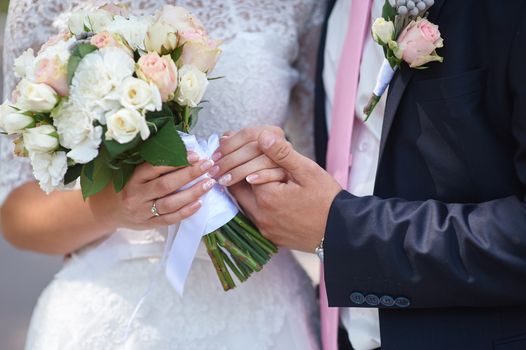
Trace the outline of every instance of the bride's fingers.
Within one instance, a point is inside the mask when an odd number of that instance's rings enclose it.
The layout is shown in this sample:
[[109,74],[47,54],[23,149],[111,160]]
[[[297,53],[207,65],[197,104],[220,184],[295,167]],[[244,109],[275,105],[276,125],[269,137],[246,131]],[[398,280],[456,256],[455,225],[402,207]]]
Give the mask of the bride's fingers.
[[220,143],[219,151],[222,155],[226,155],[231,153],[242,147],[244,145],[253,141],[257,141],[259,136],[263,130],[269,131],[279,136],[283,136],[283,132],[281,128],[274,126],[261,126],[257,127],[251,128],[246,128],[230,136],[221,138]]
[[208,172],[214,163],[210,160],[202,160],[193,165],[170,173],[159,177],[145,184],[144,197],[145,202],[164,197],[176,191],[187,184]]
[[197,183],[188,189],[156,200],[156,206],[157,210],[160,215],[172,214],[180,210],[184,207],[192,203],[197,201],[205,194],[212,189],[216,182],[214,179],[207,179]]
[[[233,152],[221,158],[216,163],[214,167],[210,170],[209,175],[213,177],[218,178],[230,171],[242,165],[247,162],[256,158],[262,154],[262,153],[257,142],[250,142]],[[216,156],[212,159],[217,160],[217,152]]]
[[177,211],[173,213],[151,218],[149,221],[150,224],[156,227],[162,227],[179,223],[183,220],[188,218],[194,214],[200,209],[203,204],[199,200],[189,204]]
[[276,164],[274,162],[264,155],[261,155],[256,158],[249,161],[233,169],[227,173],[221,176],[218,180],[219,184],[225,186],[231,186],[245,180],[247,176],[261,170],[266,169],[271,169],[276,167]]
[[288,175],[283,169],[279,168],[275,168],[271,169],[264,169],[249,175],[245,178],[247,182],[252,185],[259,185],[268,183],[273,182],[284,182],[288,179]]

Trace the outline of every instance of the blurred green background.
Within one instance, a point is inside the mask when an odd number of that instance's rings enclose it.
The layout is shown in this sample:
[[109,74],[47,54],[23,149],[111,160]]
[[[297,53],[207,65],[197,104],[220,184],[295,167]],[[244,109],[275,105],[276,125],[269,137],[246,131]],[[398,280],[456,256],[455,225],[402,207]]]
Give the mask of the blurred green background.
[[9,4],[9,0],[0,0],[0,11],[3,12],[7,12],[8,4]]

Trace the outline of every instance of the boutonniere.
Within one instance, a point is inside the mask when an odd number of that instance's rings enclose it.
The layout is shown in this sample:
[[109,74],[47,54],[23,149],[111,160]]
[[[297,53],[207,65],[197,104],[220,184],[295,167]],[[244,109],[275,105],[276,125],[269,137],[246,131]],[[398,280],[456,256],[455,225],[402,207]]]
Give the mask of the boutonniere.
[[429,9],[434,5],[434,0],[386,0],[381,17],[375,20],[372,26],[373,39],[384,48],[385,58],[378,76],[376,85],[372,96],[364,110],[367,120],[387,89],[395,73],[404,63],[415,69],[423,69],[425,64],[434,61],[442,62],[444,58],[437,54],[436,49],[443,47],[443,41],[438,26],[430,22],[427,18]]

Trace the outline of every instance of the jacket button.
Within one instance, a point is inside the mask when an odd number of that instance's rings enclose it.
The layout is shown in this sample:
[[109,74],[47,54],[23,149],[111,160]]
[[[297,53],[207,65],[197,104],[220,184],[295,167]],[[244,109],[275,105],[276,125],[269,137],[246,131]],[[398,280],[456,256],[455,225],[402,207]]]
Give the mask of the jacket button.
[[402,308],[406,308],[410,306],[410,301],[408,298],[402,297],[398,297],[397,299],[396,297],[395,304],[396,306]]
[[364,304],[365,300],[365,298],[363,294],[358,292],[355,292],[351,294],[350,299],[352,303],[360,305]]
[[385,295],[381,297],[380,300],[381,305],[388,307],[390,307],[394,306],[395,302],[394,298],[390,296],[386,295]]
[[370,294],[365,297],[365,299],[367,304],[371,306],[377,306],[380,304],[380,300],[377,295],[371,294]]

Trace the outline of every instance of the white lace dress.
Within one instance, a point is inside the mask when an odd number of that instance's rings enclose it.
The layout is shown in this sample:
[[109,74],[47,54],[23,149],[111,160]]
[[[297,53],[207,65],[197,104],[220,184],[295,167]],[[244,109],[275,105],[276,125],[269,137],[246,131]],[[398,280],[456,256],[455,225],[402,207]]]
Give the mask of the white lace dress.
[[[155,281],[155,287],[133,322],[130,334],[125,343],[121,343],[126,324],[158,265],[164,238],[163,230],[141,231],[119,230],[105,240],[84,248],[72,256],[42,294],[35,309],[26,345],[27,349],[207,349],[254,349],[301,350],[318,349],[317,306],[310,280],[288,251],[281,250],[263,270],[231,292],[223,292],[210,262],[202,252],[194,262],[183,298],[177,295],[161,274]],[[309,152],[311,128],[313,82],[312,77],[319,28],[323,17],[322,0],[181,0],[174,3],[188,8],[201,18],[213,36],[224,40],[222,56],[214,75],[227,77],[211,84],[206,99],[211,101],[202,113],[196,132],[200,137],[260,124],[290,125],[291,135],[298,134],[297,144]],[[38,48],[63,22],[74,7],[94,4],[90,1],[45,0],[11,0],[7,24],[4,56],[5,92],[11,91],[15,83],[11,68],[14,58],[28,47]],[[2,136],[0,140],[0,204],[11,190],[33,179],[30,167],[24,159],[13,158],[10,141]],[[169,0],[139,0],[128,2],[132,11],[151,13]],[[102,257],[115,257],[115,263],[109,268],[98,263]]]

